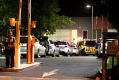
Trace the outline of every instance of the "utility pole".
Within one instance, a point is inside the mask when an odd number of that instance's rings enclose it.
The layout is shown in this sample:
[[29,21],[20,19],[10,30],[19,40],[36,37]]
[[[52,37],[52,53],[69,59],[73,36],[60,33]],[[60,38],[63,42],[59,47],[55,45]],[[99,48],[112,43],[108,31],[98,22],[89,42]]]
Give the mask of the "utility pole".
[[19,5],[19,10],[18,19],[19,20],[15,21],[16,25],[16,41],[15,50],[15,54],[14,59],[15,57],[14,61],[14,64],[15,68],[20,68],[20,30],[21,22],[21,18],[22,4],[22,0],[20,0]]
[[28,0],[28,38],[27,51],[27,63],[30,64],[31,62],[31,56],[32,58],[31,53],[31,0]]

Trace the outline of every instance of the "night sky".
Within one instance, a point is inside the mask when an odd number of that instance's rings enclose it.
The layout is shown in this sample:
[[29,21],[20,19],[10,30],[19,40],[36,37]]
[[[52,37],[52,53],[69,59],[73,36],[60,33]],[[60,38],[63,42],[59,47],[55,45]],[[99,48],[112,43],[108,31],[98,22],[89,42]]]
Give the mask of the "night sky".
[[64,15],[72,17],[90,17],[92,13],[91,8],[89,9],[86,8],[86,5],[89,4],[93,4],[94,12],[94,16],[101,16],[103,14],[104,16],[105,12],[104,7],[100,2],[100,0],[58,0],[60,1],[59,4],[61,6],[58,6],[62,9],[61,10],[59,13],[60,15]]

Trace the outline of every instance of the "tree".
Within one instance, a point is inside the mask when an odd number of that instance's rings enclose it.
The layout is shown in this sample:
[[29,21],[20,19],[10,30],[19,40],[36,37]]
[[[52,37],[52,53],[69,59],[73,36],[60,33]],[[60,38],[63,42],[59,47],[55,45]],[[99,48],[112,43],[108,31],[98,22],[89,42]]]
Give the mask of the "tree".
[[114,28],[116,28],[119,32],[119,27],[118,29],[119,25],[119,19],[118,21],[119,17],[119,11],[117,10],[118,4],[115,0],[104,0],[100,1],[105,5],[106,5],[107,11],[107,16],[109,20],[112,24]]
[[4,36],[5,36],[7,32],[7,29],[11,28],[9,26],[9,18],[12,17],[17,18],[18,14],[19,13],[17,13],[19,9],[17,8],[20,6],[17,6],[19,2],[18,0],[12,1],[14,0],[0,0],[0,23],[1,21],[0,25],[1,29],[0,30],[0,34],[4,33],[3,37]]
[[61,9],[57,7],[59,7],[58,2],[58,0],[34,0],[32,6],[33,10],[32,8],[32,16],[33,14],[32,19],[37,19],[37,25],[38,23],[37,27],[37,31],[39,28],[39,32],[43,32],[39,34],[41,34],[45,32],[47,32],[49,34],[53,34],[58,26],[59,27],[60,27],[66,24],[73,24],[73,21],[71,20],[72,19],[66,16],[60,16],[57,14],[60,10]]
[[[58,0],[30,0],[32,1],[31,6],[31,12],[32,18],[30,19],[35,20],[37,21],[37,25],[36,29],[33,29],[33,33],[34,31],[37,32],[32,34],[37,34],[37,35],[41,33],[43,34],[44,33],[48,32],[49,34],[53,34],[55,32],[56,28],[67,24],[73,24],[75,23],[71,20],[72,19],[66,16],[59,16],[58,13],[60,10],[58,3]],[[18,19],[18,15],[19,5],[18,7],[19,3],[19,0],[1,0],[0,7],[0,16],[7,16],[9,19],[9,17],[13,17],[17,19]],[[27,29],[28,20],[27,20],[28,18],[27,17],[28,11],[27,13],[28,9],[27,11],[28,5],[28,0],[22,0],[22,26],[23,27],[26,29]],[[3,19],[3,17],[0,18]],[[9,23],[9,21],[6,22]]]

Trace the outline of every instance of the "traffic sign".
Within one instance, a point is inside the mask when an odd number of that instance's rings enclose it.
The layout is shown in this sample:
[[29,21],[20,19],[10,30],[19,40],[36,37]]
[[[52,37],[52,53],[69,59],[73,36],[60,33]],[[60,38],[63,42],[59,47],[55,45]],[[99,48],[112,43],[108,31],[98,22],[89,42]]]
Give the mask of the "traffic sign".
[[118,40],[114,40],[116,41],[108,42],[107,50],[107,54],[116,54],[118,51]]

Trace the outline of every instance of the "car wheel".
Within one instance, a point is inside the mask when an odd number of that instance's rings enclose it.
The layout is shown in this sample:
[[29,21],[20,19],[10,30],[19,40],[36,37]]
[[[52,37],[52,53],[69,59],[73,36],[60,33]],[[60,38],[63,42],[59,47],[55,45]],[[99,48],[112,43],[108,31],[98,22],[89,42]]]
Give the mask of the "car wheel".
[[61,55],[57,54],[56,57],[59,57]]
[[59,51],[55,56],[57,57],[61,56],[60,55]]
[[68,55],[73,56],[73,54],[71,53]]
[[56,55],[56,57],[59,57],[59,55]]

